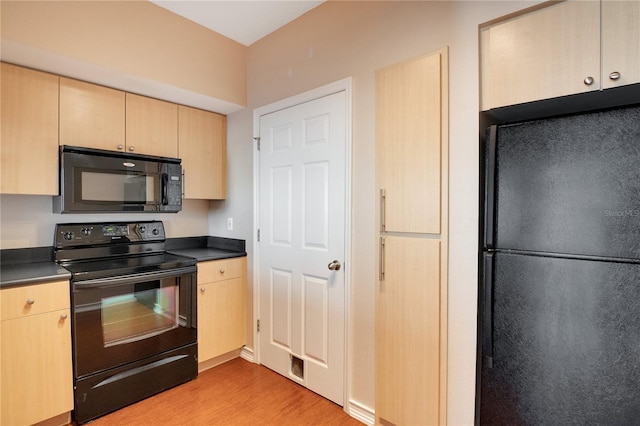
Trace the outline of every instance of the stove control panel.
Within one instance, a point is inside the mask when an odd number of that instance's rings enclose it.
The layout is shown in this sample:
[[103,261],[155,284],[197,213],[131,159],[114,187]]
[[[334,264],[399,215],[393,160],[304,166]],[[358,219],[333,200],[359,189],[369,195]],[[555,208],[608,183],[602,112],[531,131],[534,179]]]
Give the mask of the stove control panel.
[[56,225],[55,238],[54,245],[59,248],[77,246],[88,246],[101,244],[136,243],[160,241],[165,241],[165,235],[163,223],[160,221],[147,221],[143,222],[136,222],[126,223],[122,222],[110,223],[92,223],[60,224]]

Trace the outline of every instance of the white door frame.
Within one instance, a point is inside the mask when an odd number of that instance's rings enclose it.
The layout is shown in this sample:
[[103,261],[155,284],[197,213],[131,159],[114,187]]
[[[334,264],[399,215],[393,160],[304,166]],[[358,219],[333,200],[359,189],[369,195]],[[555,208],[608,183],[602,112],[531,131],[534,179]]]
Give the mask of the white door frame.
[[[260,120],[261,116],[340,92],[344,91],[346,95],[345,124],[345,208],[344,216],[345,220],[344,250],[345,256],[344,262],[345,272],[344,276],[345,326],[345,348],[344,411],[349,411],[350,369],[349,358],[349,341],[351,334],[349,317],[350,313],[351,253],[351,219],[352,153],[352,78],[348,77],[315,89],[254,109],[253,116],[253,134],[254,140],[260,136]],[[253,318],[254,322],[252,326],[253,334],[253,362],[260,364],[260,342],[255,321],[260,318],[260,251],[258,241],[258,229],[260,213],[259,208],[259,190],[260,186],[259,153],[256,142],[253,146],[253,169],[254,181],[253,185],[254,205],[254,222],[253,239],[255,243],[253,257]]]

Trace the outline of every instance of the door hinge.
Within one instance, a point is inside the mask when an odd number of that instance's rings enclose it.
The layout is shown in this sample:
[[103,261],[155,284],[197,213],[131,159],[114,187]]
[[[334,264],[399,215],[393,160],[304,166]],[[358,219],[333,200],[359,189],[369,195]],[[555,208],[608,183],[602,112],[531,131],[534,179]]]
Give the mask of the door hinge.
[[253,139],[256,141],[257,145],[257,150],[260,151],[260,144],[261,138],[259,137],[254,137]]
[[260,321],[258,318],[257,323],[257,332],[260,332]]
[[260,242],[260,229],[258,229],[257,232],[257,241]]

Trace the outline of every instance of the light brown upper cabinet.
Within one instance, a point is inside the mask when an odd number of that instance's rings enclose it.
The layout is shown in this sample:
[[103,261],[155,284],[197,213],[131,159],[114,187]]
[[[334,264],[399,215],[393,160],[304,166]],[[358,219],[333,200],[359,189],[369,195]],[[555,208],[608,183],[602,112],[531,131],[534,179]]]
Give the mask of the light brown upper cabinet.
[[387,232],[440,233],[441,171],[441,55],[431,55],[420,60],[406,62],[378,71],[376,77],[376,105],[377,165],[381,215],[381,226]]
[[182,165],[184,173],[184,185],[185,199],[224,199],[226,195],[226,116],[180,105],[178,109],[179,123],[179,156],[182,160]]
[[125,151],[125,92],[76,80],[60,77],[60,145],[80,146],[115,151]]
[[640,1],[602,1],[602,68],[603,72],[602,83],[604,89],[640,82]]
[[606,1],[568,1],[551,5],[481,29],[481,52],[482,110],[598,90],[640,82],[640,6],[638,2]]
[[58,95],[59,77],[54,75],[12,65],[5,63],[1,63],[1,123],[0,166],[1,172],[0,193],[12,194],[58,195]]
[[143,154],[178,158],[178,105],[176,104],[129,93],[126,93],[126,144],[128,152]]

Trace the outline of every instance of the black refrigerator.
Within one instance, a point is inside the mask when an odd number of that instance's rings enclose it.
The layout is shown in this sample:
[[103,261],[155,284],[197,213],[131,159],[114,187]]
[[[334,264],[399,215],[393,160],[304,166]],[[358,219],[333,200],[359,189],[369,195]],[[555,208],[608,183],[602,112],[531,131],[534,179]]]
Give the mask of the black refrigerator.
[[492,127],[488,129],[483,145],[483,226],[479,274],[478,361],[476,424],[486,425],[640,425],[640,106],[629,107]]

